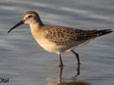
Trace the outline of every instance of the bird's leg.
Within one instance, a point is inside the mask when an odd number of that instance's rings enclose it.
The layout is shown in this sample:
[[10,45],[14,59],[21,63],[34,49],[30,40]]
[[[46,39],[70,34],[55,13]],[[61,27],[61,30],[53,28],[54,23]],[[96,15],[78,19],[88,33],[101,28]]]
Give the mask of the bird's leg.
[[77,78],[80,74],[80,64],[78,64],[77,71],[76,75],[73,77],[72,78],[76,80],[77,80]]
[[59,80],[60,78],[59,82],[62,82],[62,76],[63,70],[63,66],[61,66],[60,69],[60,73]]
[[80,74],[80,64],[78,62],[77,73],[75,76],[76,79]]
[[79,65],[80,63],[79,54],[74,51],[75,50],[71,50],[71,52],[75,54],[75,55],[77,59]]
[[59,54],[60,64],[60,65],[58,66],[63,67],[63,62],[62,61],[61,54]]

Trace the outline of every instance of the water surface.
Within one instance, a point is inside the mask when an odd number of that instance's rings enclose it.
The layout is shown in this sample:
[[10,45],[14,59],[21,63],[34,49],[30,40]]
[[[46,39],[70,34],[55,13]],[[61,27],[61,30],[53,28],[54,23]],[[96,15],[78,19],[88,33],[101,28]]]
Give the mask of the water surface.
[[70,53],[64,53],[62,54],[64,63],[65,65],[62,72],[62,76],[61,78],[62,82],[60,84],[60,76],[61,68],[58,67],[59,62],[59,58],[57,54],[45,52],[36,42],[32,37],[28,25],[25,25],[21,26],[14,30],[9,34],[7,32],[11,27],[21,20],[25,12],[29,10],[33,10],[38,12],[42,20],[45,24],[54,25],[61,25],[75,28],[84,29],[113,29],[114,31],[114,1],[112,0],[1,0],[0,3],[0,77],[3,78],[9,78],[9,83],[6,84],[9,85],[58,85],[62,84],[69,85],[75,84],[82,85],[106,85],[108,84],[113,85],[114,83],[114,37],[114,33],[109,34],[96,39],[91,42],[85,46],[75,49],[80,55],[81,62],[80,71],[80,75],[76,76],[78,71],[77,70],[78,65],[74,56],[74,54]]

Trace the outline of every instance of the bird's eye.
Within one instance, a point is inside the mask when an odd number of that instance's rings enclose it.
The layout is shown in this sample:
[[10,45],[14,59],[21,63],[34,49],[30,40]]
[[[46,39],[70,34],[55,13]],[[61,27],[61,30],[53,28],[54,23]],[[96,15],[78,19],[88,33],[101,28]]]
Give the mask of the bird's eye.
[[32,16],[33,15],[29,15],[28,18],[31,18]]

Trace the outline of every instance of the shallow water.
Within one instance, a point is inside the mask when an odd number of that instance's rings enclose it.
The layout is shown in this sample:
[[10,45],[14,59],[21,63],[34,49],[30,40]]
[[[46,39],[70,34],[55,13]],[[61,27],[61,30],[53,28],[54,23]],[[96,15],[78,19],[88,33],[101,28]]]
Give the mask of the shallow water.
[[38,12],[42,20],[45,24],[56,25],[62,25],[75,28],[84,29],[113,29],[114,31],[114,0],[0,0],[0,78],[9,78],[9,83],[6,84],[9,85],[106,85],[108,84],[113,85],[114,83],[114,33],[109,34],[96,39],[91,42],[85,46],[76,49],[75,51],[77,51],[80,55],[81,62],[80,69],[80,73],[77,77],[73,77],[78,73],[77,69],[78,65],[76,64],[76,60],[73,54],[69,52],[70,53],[64,53],[62,54],[64,63],[65,65],[62,72],[61,84],[60,81],[60,72],[61,68],[58,67],[59,61],[59,57],[55,54],[44,51],[35,41],[32,37],[28,25],[25,25],[21,26],[14,30],[9,34],[7,32],[12,26],[22,19],[24,12],[30,10],[34,10]]

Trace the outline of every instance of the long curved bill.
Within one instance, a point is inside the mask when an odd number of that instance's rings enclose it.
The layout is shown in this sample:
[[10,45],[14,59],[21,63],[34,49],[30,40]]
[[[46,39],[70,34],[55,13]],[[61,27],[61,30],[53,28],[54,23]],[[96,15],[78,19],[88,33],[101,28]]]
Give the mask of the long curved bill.
[[21,21],[10,29],[8,32],[9,33],[10,32],[15,28],[25,23],[24,22],[23,20]]

